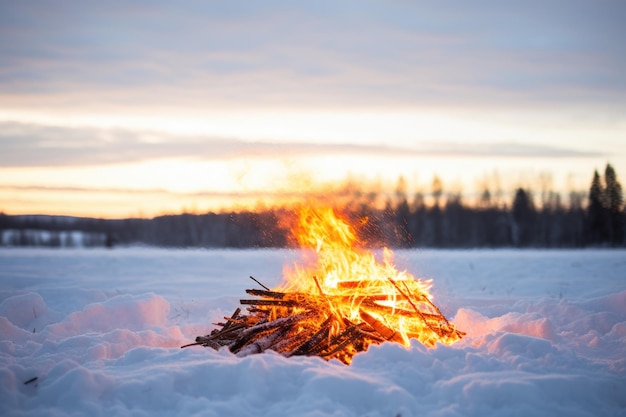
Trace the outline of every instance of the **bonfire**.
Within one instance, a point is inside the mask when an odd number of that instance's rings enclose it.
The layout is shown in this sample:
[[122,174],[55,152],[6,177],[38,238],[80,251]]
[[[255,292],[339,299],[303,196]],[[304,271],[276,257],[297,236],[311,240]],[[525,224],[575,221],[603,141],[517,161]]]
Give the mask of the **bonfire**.
[[270,289],[251,276],[260,288],[245,291],[254,298],[239,300],[247,308],[245,313],[240,307],[208,335],[196,337],[196,342],[185,346],[200,345],[217,349],[224,347],[241,357],[270,349],[286,356],[301,355],[316,355],[328,360],[334,358],[348,365],[356,353],[367,350],[370,345],[388,341],[410,346],[410,340],[415,339],[430,348],[437,343],[452,344],[465,334],[449,322],[433,302],[429,290],[432,282],[416,278],[406,271],[398,271],[394,265],[392,251],[384,249],[380,260],[369,250],[359,247],[354,229],[330,208],[318,209],[306,207],[299,210],[297,223],[291,228],[298,243],[313,258],[304,265],[296,265],[285,272],[285,278],[278,288]]

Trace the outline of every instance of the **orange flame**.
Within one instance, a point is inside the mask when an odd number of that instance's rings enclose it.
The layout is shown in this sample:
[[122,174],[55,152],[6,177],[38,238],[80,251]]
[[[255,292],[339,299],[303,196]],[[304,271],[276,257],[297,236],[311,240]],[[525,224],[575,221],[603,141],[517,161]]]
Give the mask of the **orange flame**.
[[318,208],[304,207],[299,209],[297,221],[292,231],[300,246],[309,250],[313,256],[309,266],[297,265],[285,272],[286,279],[277,290],[316,294],[321,293],[329,303],[319,308],[329,308],[337,318],[345,317],[354,323],[366,323],[375,329],[387,339],[409,346],[411,338],[415,338],[429,348],[438,343],[450,344],[460,339],[463,333],[455,329],[453,324],[449,323],[430,299],[431,281],[417,279],[406,271],[398,271],[393,262],[393,251],[384,248],[381,261],[377,260],[373,252],[358,247],[356,234],[345,219],[339,218],[331,208]]

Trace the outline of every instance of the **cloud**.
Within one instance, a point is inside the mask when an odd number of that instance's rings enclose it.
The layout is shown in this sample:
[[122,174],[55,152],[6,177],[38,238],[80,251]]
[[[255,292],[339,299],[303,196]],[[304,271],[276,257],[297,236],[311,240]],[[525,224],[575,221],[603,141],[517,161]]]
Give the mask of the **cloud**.
[[296,191],[291,192],[285,191],[266,191],[246,190],[234,192],[218,191],[176,192],[171,190],[156,188],[123,188],[101,187],[55,186],[23,185],[7,184],[0,184],[0,190],[4,190],[26,192],[40,192],[67,194],[81,194],[85,193],[94,194],[119,195],[130,195],[134,196],[141,195],[146,196],[150,195],[176,197],[192,197],[215,198],[258,198],[271,196],[276,197],[284,197],[302,195]]
[[57,3],[5,2],[0,6],[0,32],[7,41],[0,44],[3,66],[0,78],[1,105],[53,103],[68,107],[120,105],[152,107],[165,104],[195,108],[206,106],[392,106],[425,105],[522,106],[581,103],[586,106],[601,103],[624,106],[626,83],[626,56],[623,45],[626,5],[620,1],[603,1],[601,5],[563,0],[552,2],[529,1],[514,5],[497,1],[450,5],[418,1],[370,2],[290,2],[271,0],[262,2],[248,1],[232,3],[187,1],[182,3],[153,2],[149,4],[118,2],[100,4],[75,1]]
[[499,157],[523,157],[528,158],[543,157],[556,158],[579,157],[595,157],[603,155],[595,151],[575,150],[546,145],[526,144],[509,142],[483,143],[428,142],[418,143],[411,147],[374,144],[295,142],[245,141],[234,139],[203,136],[185,136],[153,131],[140,131],[124,129],[72,128],[10,122],[0,122],[0,167],[40,167],[101,165],[136,162],[169,158],[182,158],[208,160],[221,160],[239,158],[270,158],[300,156],[347,155],[371,155],[395,157],[420,156]]
[[[350,187],[354,187],[356,181],[347,179],[342,182],[333,185],[311,182],[307,187],[301,186],[291,189],[266,189],[262,190],[250,189],[244,189],[236,191],[211,191],[207,190],[187,192],[177,191],[159,188],[132,188],[110,187],[85,187],[61,185],[57,186],[24,185],[8,184],[0,184],[0,192],[5,191],[22,193],[53,194],[69,197],[73,196],[101,194],[110,199],[114,196],[118,197],[143,198],[148,199],[152,197],[170,200],[175,199],[180,201],[200,199],[204,201],[217,200],[221,201],[225,200],[234,202],[248,200],[263,201],[293,199],[308,197],[328,198],[334,193],[338,195],[345,194]],[[365,181],[362,186],[367,187]]]
[[510,157],[519,158],[593,158],[605,155],[603,153],[589,150],[579,150],[569,149],[547,145],[526,144],[511,142],[501,142],[497,143],[434,143],[426,144],[416,153],[427,155],[436,155],[455,156],[468,158],[475,157],[483,157],[506,158]]

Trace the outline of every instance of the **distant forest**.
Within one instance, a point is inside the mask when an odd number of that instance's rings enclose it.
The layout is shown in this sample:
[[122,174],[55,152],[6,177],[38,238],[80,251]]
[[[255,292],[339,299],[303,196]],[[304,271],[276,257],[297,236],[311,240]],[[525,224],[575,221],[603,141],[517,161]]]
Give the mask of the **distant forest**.
[[[425,248],[533,247],[544,248],[604,247],[626,247],[626,212],[621,184],[613,167],[609,164],[602,175],[595,171],[587,194],[571,193],[568,205],[563,204],[560,195],[554,192],[541,192],[541,201],[537,203],[531,190],[518,187],[510,203],[493,202],[488,190],[481,197],[479,203],[471,206],[464,204],[460,194],[446,194],[441,187],[434,186],[431,204],[426,204],[423,194],[417,193],[411,199],[400,189],[380,206],[375,205],[376,196],[357,193],[341,212],[359,226],[356,232],[364,246],[384,246],[398,248]],[[287,208],[269,208],[264,210],[220,213],[164,215],[150,219],[128,219],[112,220],[58,216],[15,216],[0,214],[0,246],[16,246],[85,247],[128,245],[145,245],[171,247],[241,248],[288,247],[292,245],[287,219],[294,213]]]

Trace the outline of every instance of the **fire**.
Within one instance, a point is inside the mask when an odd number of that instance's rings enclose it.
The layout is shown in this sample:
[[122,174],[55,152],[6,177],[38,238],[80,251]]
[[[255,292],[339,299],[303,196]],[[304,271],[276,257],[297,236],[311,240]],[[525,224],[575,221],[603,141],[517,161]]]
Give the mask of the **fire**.
[[450,344],[460,339],[465,334],[456,329],[430,300],[430,282],[417,279],[405,271],[398,271],[394,265],[392,251],[384,249],[380,262],[372,252],[359,247],[355,232],[346,220],[338,217],[331,208],[316,209],[306,206],[299,211],[297,222],[292,228],[299,245],[313,256],[309,266],[297,265],[285,273],[285,282],[273,291],[251,277],[265,289],[247,289],[246,293],[260,298],[239,300],[249,314],[243,314],[240,307],[208,335],[196,337],[196,342],[185,346],[200,345],[219,349],[226,346],[239,357],[272,349],[286,356],[316,355],[326,359],[337,359],[349,365],[355,353],[367,350],[370,345],[390,341],[409,346],[412,337],[430,348],[437,343]]
[[[356,325],[365,324],[377,330],[385,339],[401,343],[408,347],[413,337],[429,348],[437,343],[452,344],[464,335],[447,321],[441,312],[431,301],[432,297],[429,292],[432,282],[418,279],[406,271],[398,271],[394,264],[393,251],[384,248],[381,261],[377,260],[373,252],[359,248],[355,232],[345,219],[339,218],[331,208],[312,208],[307,206],[299,210],[297,222],[292,231],[301,247],[312,251],[314,255],[311,264],[307,266],[295,265],[293,269],[285,271],[286,280],[275,290],[288,292],[316,294],[324,297],[319,309],[330,309],[340,325],[344,319]],[[340,332],[342,326],[336,325],[331,334]]]

